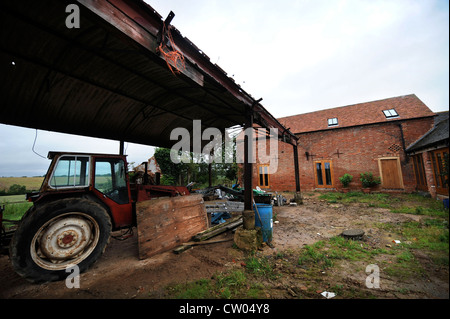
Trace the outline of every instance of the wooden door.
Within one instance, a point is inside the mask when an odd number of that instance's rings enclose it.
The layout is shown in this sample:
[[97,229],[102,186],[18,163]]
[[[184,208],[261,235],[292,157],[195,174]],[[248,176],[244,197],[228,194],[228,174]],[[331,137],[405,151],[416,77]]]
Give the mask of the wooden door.
[[387,189],[403,189],[403,184],[401,171],[400,167],[399,158],[386,158],[384,159],[380,159],[379,162],[381,174],[382,188]]
[[416,182],[416,186],[418,190],[427,191],[428,191],[427,181],[423,162],[422,153],[415,155],[412,157],[413,163]]

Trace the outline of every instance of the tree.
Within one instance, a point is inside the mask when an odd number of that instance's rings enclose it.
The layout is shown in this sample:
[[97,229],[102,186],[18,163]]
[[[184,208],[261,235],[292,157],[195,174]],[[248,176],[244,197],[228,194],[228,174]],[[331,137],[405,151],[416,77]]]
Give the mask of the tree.
[[[187,155],[190,159],[190,162],[186,163],[174,163],[171,159],[170,155],[173,150],[162,148],[156,148],[154,156],[162,172],[161,183],[164,185],[186,185],[190,182],[196,182],[198,186],[209,184],[209,165],[204,156],[195,156],[192,152]],[[235,180],[237,175],[237,170],[238,168],[236,163],[212,163],[211,177],[213,184],[222,183]]]
[[167,184],[174,185],[177,181],[182,170],[183,163],[179,163],[177,164],[172,162],[170,155],[171,150],[166,148],[156,148],[154,156],[161,170],[162,176],[161,180],[162,184]]

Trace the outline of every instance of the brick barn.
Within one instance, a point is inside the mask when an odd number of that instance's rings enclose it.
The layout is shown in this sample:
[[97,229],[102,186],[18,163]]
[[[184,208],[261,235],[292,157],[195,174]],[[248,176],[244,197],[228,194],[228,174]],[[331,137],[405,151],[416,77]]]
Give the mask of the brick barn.
[[[279,118],[279,122],[298,136],[298,154],[301,191],[320,190],[342,190],[342,185],[338,178],[346,173],[354,176],[349,186],[350,190],[361,190],[360,173],[371,172],[376,176],[381,178],[381,184],[372,189],[376,191],[415,192],[418,188],[412,158],[406,154],[406,150],[433,129],[436,114],[429,109],[415,94],[329,109],[308,113]],[[281,141],[278,145],[278,168],[275,174],[268,174],[268,165],[260,163],[253,165],[253,185],[272,191],[295,191],[293,147]]]

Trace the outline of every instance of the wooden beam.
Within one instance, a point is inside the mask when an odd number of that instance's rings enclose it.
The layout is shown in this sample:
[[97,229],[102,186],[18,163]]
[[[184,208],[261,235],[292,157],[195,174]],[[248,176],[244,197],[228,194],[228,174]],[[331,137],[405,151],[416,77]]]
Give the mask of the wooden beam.
[[299,166],[298,149],[297,144],[293,144],[294,162],[294,172],[295,176],[296,192],[294,196],[294,199],[297,204],[303,204],[303,199],[301,194],[300,183],[299,170]]
[[209,239],[218,235],[224,232],[235,228],[242,224],[242,215],[239,216],[231,219],[226,222],[212,227],[193,236],[192,239],[194,241],[201,241]]
[[297,145],[293,145],[294,161],[295,182],[296,188],[296,192],[300,192],[300,185],[299,170],[298,153],[298,149]]
[[[158,43],[157,38],[157,34],[153,34],[152,30],[148,30],[131,18],[135,10],[129,6],[128,6],[126,2],[121,2],[121,7],[120,9],[107,1],[83,0],[76,0],[97,15],[129,37],[149,51],[159,57],[166,62],[163,57],[159,56],[157,52]],[[186,63],[184,70],[179,71],[201,86],[204,86],[204,76],[193,66],[188,63]],[[159,26],[154,25],[153,27],[158,30],[162,27],[163,21],[158,21]],[[174,67],[178,67],[176,66],[169,62]],[[145,21],[149,23],[151,21]]]
[[253,186],[252,182],[253,176],[253,167],[252,163],[254,159],[253,158],[253,122],[253,105],[248,113],[244,129],[249,129],[247,134],[244,135],[244,210],[252,210],[253,194]]

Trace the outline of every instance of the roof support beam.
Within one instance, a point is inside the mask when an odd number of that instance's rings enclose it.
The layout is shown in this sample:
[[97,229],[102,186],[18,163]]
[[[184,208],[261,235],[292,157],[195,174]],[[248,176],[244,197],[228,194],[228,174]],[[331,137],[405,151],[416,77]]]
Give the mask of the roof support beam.
[[[78,2],[102,18],[111,25],[117,28],[127,36],[135,41],[152,53],[157,55],[156,50],[158,44],[155,36],[128,16],[118,8],[106,1],[84,0],[78,0]],[[203,75],[189,64],[186,64],[186,68],[180,71],[201,86],[203,84]],[[158,26],[158,28],[162,26]]]
[[245,124],[244,129],[249,129],[245,132],[249,133],[244,135],[244,210],[252,210],[253,194],[253,186],[252,182],[253,174],[253,156],[252,151],[253,149],[252,144],[254,143],[253,138],[253,107],[249,111],[247,115]]

